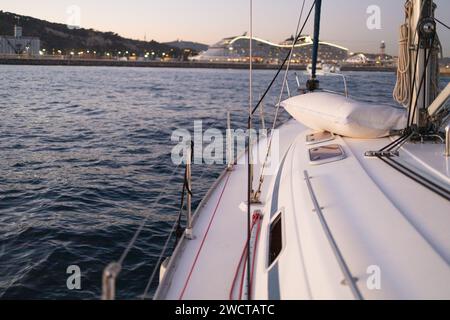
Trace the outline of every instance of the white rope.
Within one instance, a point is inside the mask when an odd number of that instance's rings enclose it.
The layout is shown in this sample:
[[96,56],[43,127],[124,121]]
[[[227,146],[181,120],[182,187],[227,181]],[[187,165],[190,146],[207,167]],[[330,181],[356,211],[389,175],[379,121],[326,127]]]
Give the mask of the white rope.
[[410,25],[409,20],[412,15],[412,11],[413,7],[411,2],[409,1],[405,4],[406,16],[406,22],[400,28],[399,53],[397,72],[397,81],[394,90],[393,94],[393,98],[399,103],[405,106],[409,105],[410,99],[410,95],[411,63],[410,54],[409,50],[411,45],[410,30]]

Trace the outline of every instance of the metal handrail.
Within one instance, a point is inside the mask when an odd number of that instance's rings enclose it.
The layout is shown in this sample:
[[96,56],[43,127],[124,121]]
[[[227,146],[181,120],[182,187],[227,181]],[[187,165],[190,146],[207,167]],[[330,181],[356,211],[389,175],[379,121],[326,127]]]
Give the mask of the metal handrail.
[[[349,96],[348,86],[346,77],[344,74],[340,73],[326,73],[327,76],[337,76],[342,78],[343,79],[344,87],[344,94],[347,99]],[[295,76],[297,84],[299,90],[301,90],[301,87],[299,78],[297,73],[295,73]],[[341,94],[340,92],[337,92],[329,90],[324,90],[323,88],[323,91]]]
[[319,204],[315,195],[310,179],[311,179],[307,171],[305,169],[304,174],[305,179],[314,207],[314,209],[318,216],[320,221],[329,243],[336,258],[340,268],[344,276],[345,282],[350,288],[355,299],[360,300],[364,300],[359,290],[356,285],[355,280],[352,275],[343,257],[329,228],[325,218],[322,212],[322,209]]
[[226,134],[227,146],[227,168],[228,170],[232,170],[234,165],[234,158],[233,149],[234,149],[232,136],[231,125],[231,115],[229,111],[227,113],[227,130]]
[[187,190],[187,226],[185,231],[187,239],[192,240],[196,238],[193,234],[192,213],[192,156],[193,150],[192,143],[191,143],[187,153],[186,166],[186,184]]
[[102,280],[102,300],[115,300],[116,286],[116,281],[119,274],[121,270],[121,266],[118,262],[114,262],[110,264],[104,269]]
[[328,73],[325,75],[330,76],[335,76],[342,77],[344,85],[344,94],[347,99],[349,97],[348,90],[347,80],[344,74],[340,73]]
[[450,157],[450,124],[446,126],[445,131],[445,155],[446,157]]

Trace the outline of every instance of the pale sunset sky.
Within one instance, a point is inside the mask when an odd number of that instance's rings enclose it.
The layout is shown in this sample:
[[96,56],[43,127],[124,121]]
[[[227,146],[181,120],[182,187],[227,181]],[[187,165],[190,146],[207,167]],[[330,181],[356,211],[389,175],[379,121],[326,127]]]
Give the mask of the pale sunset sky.
[[[126,37],[143,40],[145,35],[147,40],[153,39],[160,42],[166,42],[179,39],[212,44],[225,37],[243,34],[249,29],[249,0],[173,0],[169,1],[155,0],[129,0],[125,1],[103,0],[0,0],[0,10],[31,16],[53,22],[67,23],[69,16],[66,9],[75,4],[81,9],[81,27],[104,31],[112,31]],[[353,51],[378,52],[379,45],[382,40],[386,41],[388,53],[397,55],[398,29],[404,18],[404,0],[323,0],[323,7],[321,39],[342,45]],[[254,0],[254,36],[275,42],[280,42],[294,33],[302,0]],[[369,30],[366,25],[369,15],[366,11],[370,5],[378,5],[381,10],[381,30]],[[446,23],[450,24],[450,0],[434,0],[438,6],[437,18]],[[450,56],[450,31],[439,26],[440,37],[444,47],[444,56]],[[312,34],[312,24],[311,22],[304,33]],[[306,0],[306,12],[314,0]],[[1,35],[10,31],[0,30]]]

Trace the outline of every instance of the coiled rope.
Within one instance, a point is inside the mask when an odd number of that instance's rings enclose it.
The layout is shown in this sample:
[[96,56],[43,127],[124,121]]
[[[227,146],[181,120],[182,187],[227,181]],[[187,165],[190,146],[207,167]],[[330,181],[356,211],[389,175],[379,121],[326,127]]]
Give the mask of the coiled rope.
[[411,65],[410,54],[409,50],[411,46],[410,27],[409,20],[411,17],[413,8],[412,4],[409,0],[405,5],[406,17],[405,22],[400,28],[399,53],[399,57],[397,71],[397,80],[393,94],[393,98],[400,104],[406,107],[410,101],[410,93]]

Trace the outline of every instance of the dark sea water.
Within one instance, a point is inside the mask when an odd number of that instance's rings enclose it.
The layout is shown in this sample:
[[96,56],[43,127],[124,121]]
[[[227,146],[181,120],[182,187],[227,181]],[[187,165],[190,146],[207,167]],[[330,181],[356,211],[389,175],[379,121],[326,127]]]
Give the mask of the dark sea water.
[[[0,299],[96,299],[100,297],[102,271],[107,264],[118,259],[146,214],[150,217],[141,236],[125,261],[117,286],[117,297],[123,299],[135,299],[142,294],[173,222],[178,213],[183,173],[180,169],[172,177],[175,167],[171,161],[171,134],[176,128],[193,130],[193,120],[203,120],[204,128],[225,129],[226,110],[232,111],[233,128],[245,128],[248,99],[248,72],[239,70],[218,70],[21,66],[0,66]],[[351,95],[370,101],[392,103],[391,93],[395,80],[394,73],[348,73],[347,77]],[[194,167],[193,189],[196,206],[223,168],[221,165],[203,165]],[[81,268],[81,290],[68,290],[66,269],[73,264]],[[255,71],[255,97],[259,96],[270,81],[274,71]],[[279,82],[266,99],[265,110],[270,124],[279,90]],[[322,87],[342,91],[342,81],[335,77],[322,78]],[[295,91],[295,79],[292,73],[289,80],[291,91]],[[166,188],[163,198],[155,205],[159,193]],[[155,281],[150,291],[152,295],[157,285]],[[281,121],[289,118],[284,112]]]

